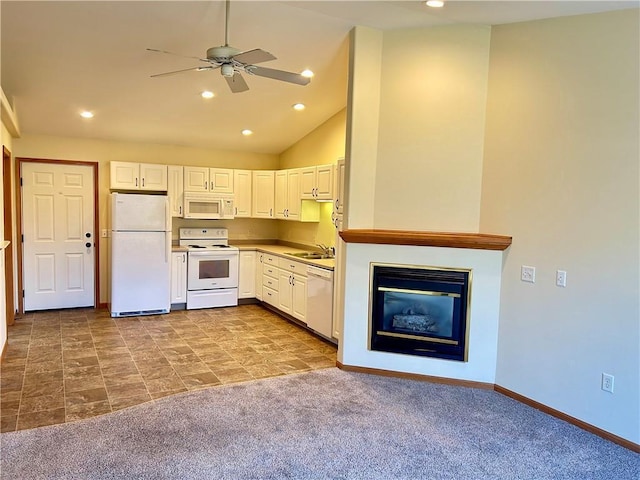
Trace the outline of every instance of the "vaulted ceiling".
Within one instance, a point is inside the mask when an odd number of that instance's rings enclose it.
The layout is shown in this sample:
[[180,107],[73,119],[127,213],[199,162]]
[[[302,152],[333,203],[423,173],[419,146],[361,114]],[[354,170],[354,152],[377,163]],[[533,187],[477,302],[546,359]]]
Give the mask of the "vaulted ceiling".
[[[278,154],[346,106],[348,65],[348,33],[356,24],[379,29],[418,28],[460,23],[499,24],[535,19],[637,7],[638,1],[448,1],[443,9],[432,9],[417,1],[231,1],[229,20],[229,44],[243,51],[260,48],[278,57],[263,66],[294,72],[310,69],[316,74],[309,85],[302,86],[244,74],[249,91],[232,94],[219,70],[189,72],[151,79],[152,74],[197,67],[209,48],[224,44],[225,3],[220,1],[43,1],[0,1],[1,40],[0,82],[17,114],[23,134],[38,134],[192,146]],[[150,52],[146,48],[160,49],[194,58]],[[89,121],[78,116],[83,109],[95,114]],[[216,96],[205,101],[200,95],[206,89]],[[292,109],[294,103],[305,103],[306,109],[298,112]],[[244,138],[239,132],[249,128],[255,133]]]

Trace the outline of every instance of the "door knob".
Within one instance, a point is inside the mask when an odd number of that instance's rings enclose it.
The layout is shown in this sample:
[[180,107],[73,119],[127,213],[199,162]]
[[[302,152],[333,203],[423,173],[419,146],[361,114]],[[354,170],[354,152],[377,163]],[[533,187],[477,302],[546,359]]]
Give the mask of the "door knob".
[[91,246],[91,243],[89,242],[88,242],[84,245],[88,248],[92,247]]
[[86,238],[91,238],[91,233],[88,232],[85,234]]

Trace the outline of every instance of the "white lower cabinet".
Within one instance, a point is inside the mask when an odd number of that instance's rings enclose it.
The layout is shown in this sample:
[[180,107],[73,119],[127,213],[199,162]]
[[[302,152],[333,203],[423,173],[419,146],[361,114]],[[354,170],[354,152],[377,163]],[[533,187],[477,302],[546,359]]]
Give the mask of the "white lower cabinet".
[[187,252],[172,252],[171,275],[171,304],[179,304],[186,303],[187,285]]
[[302,263],[290,260],[280,256],[279,261],[280,274],[279,275],[279,309],[306,323],[307,286],[306,265]]
[[263,301],[263,259],[264,253],[260,252],[256,252],[255,267],[254,286],[255,284],[255,298],[258,300]]
[[263,254],[263,277],[262,300],[274,307],[279,308],[279,277],[280,271],[277,265],[278,261],[276,256],[269,254]]
[[239,256],[239,272],[238,297],[239,299],[252,298],[256,297],[255,283],[256,253],[255,251],[240,251]]

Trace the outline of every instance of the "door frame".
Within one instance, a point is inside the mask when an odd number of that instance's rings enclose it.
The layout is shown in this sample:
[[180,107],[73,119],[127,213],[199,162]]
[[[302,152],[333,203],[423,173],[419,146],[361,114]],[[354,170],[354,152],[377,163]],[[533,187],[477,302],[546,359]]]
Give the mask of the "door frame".
[[1,240],[9,239],[11,243],[4,249],[5,269],[5,292],[6,322],[7,326],[14,324],[15,314],[14,264],[13,261],[13,248],[14,244],[13,237],[13,206],[11,167],[11,153],[3,144],[2,149],[3,194],[4,216],[4,238]]
[[22,194],[22,167],[23,163],[44,163],[61,165],[75,165],[88,166],[92,167],[93,172],[94,214],[94,276],[94,309],[100,308],[99,299],[100,287],[99,276],[100,266],[99,233],[99,217],[98,192],[99,188],[98,177],[99,162],[34,158],[16,157],[16,196],[18,201],[16,203],[16,222],[18,230],[19,246],[17,250],[17,262],[19,266],[17,278],[18,292],[18,313],[24,314],[23,251],[24,246],[23,241]]

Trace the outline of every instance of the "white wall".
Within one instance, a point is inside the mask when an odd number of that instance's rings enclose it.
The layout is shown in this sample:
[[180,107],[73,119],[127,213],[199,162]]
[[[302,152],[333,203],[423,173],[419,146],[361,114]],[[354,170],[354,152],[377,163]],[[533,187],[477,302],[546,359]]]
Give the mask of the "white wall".
[[375,201],[375,228],[435,231],[478,232],[479,224],[483,145],[489,53],[490,27],[457,25],[413,30],[396,30],[384,32],[382,54],[379,133],[376,172]]
[[[498,26],[492,29],[486,144],[482,190],[481,230],[513,235],[513,244],[507,253],[503,275],[497,384],[636,443],[640,443],[640,422],[639,197],[639,130],[639,10],[632,10]],[[520,265],[536,266],[536,284],[520,282]],[[602,371],[615,375],[615,394],[604,392],[600,387]],[[555,287],[555,270],[567,270],[567,288]]]
[[345,190],[347,199],[345,203],[344,228],[372,228],[374,224],[374,212],[379,124],[380,84],[382,61],[382,32],[364,27],[355,27],[350,33],[350,56],[347,113]]

